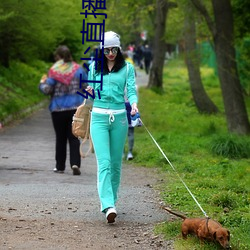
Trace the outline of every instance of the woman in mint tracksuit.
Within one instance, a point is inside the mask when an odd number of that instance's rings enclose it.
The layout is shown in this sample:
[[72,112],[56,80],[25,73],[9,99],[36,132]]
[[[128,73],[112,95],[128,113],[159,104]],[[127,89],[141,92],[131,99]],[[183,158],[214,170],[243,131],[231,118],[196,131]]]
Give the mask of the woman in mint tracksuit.
[[[105,33],[104,38],[104,62],[102,88],[100,83],[91,83],[86,90],[91,94],[95,91],[96,96],[93,103],[90,131],[96,156],[98,169],[97,178],[97,184],[98,192],[101,204],[101,211],[105,213],[108,223],[113,223],[117,215],[115,205],[117,201],[118,190],[120,185],[122,158],[124,146],[126,139],[128,128],[128,124],[124,100],[124,90],[126,89],[128,99],[132,107],[131,115],[138,113],[137,102],[137,96],[135,84],[135,73],[133,65],[125,62],[120,49],[120,44],[119,35],[111,31]],[[101,81],[101,61],[97,61],[97,70],[94,62],[90,67],[88,80],[92,80]],[[98,89],[101,99],[97,96]]]

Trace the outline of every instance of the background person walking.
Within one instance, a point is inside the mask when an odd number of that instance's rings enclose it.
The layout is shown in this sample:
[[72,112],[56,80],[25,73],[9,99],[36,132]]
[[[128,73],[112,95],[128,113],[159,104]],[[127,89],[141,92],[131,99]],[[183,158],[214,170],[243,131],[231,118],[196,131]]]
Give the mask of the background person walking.
[[150,73],[149,72],[150,67],[152,59],[152,54],[151,50],[147,44],[146,43],[143,54],[144,60],[144,65],[146,74]]
[[[125,93],[125,102],[127,115],[128,123],[128,132],[127,136],[128,146],[128,150],[126,159],[128,160],[132,160],[133,158],[134,139],[134,128],[131,124],[131,106],[128,100],[126,94],[126,90]],[[128,57],[127,53],[125,51],[123,54],[125,61],[131,63],[134,67],[134,63],[132,59]],[[136,69],[135,71],[135,77],[136,75]],[[137,84],[136,86],[136,91],[137,89]],[[138,91],[137,93],[137,98],[138,96]],[[125,155],[125,151],[124,149],[124,153]]]
[[56,137],[56,150],[55,155],[56,165],[53,171],[57,173],[63,173],[66,167],[67,141],[69,142],[70,158],[70,165],[73,171],[73,175],[81,175],[80,171],[81,159],[79,151],[79,140],[72,133],[71,127],[72,123],[72,118],[78,106],[83,103],[83,98],[75,92],[79,89],[80,73],[83,79],[87,79],[87,75],[79,64],[73,61],[69,48],[66,46],[59,46],[55,52],[56,63],[51,67],[48,73],[48,77],[43,77],[38,88],[46,95],[51,95],[51,100],[49,106],[49,111],[50,109],[54,129]]

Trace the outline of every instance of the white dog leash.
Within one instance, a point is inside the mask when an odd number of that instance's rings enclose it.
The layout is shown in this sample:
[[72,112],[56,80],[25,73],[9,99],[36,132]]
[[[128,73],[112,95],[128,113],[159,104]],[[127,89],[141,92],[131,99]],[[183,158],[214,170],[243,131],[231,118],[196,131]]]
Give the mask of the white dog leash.
[[201,206],[197,200],[188,187],[182,179],[173,165],[163,151],[152,135],[147,128],[140,118],[139,118],[141,122],[152,139],[153,141],[156,145],[164,157],[172,168],[176,173],[179,178],[187,190],[198,206],[205,216],[205,217],[209,218],[206,213]]

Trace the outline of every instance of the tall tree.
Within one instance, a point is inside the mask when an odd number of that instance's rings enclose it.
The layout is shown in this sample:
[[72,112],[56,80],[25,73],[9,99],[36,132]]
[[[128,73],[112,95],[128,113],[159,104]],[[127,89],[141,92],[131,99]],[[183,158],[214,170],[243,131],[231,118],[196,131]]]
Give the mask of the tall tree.
[[218,73],[221,86],[224,105],[228,129],[231,132],[239,134],[250,134],[250,126],[242,89],[239,78],[236,61],[236,55],[234,45],[233,16],[230,0],[212,0],[213,11],[214,15],[214,22],[203,3],[199,0],[191,0],[194,5],[200,12],[203,15],[212,34],[215,50],[218,68]]
[[[106,23],[106,27],[105,25],[106,30],[112,30],[116,32],[121,35],[121,38],[123,49],[127,49],[124,46],[132,42],[138,43],[142,42],[140,37],[140,33],[146,28],[151,39],[153,23],[155,11],[155,3],[154,5],[155,0],[139,0],[141,1],[128,0],[124,1],[120,0],[108,0],[107,3],[107,8],[106,12],[108,16]],[[114,13],[114,8],[116,10]],[[119,13],[119,15],[116,14]]]
[[156,3],[155,29],[154,39],[153,43],[154,55],[152,65],[150,72],[149,80],[148,85],[149,88],[154,87],[161,89],[163,88],[163,71],[166,49],[166,43],[164,37],[165,32],[166,28],[166,23],[168,10],[173,7],[177,7],[178,6],[174,3],[170,2],[167,0],[157,0]]
[[27,62],[36,59],[48,60],[49,56],[58,45],[64,42],[70,47],[73,53],[81,48],[81,36],[80,31],[83,18],[80,14],[81,9],[78,1],[69,1],[59,0],[55,1],[43,0],[36,0],[34,9],[34,0],[28,0],[22,1],[20,0],[0,0],[0,63],[8,68],[10,60],[19,60]]
[[185,43],[184,50],[185,48],[186,61],[188,72],[190,85],[193,98],[197,108],[200,113],[207,113],[209,114],[218,112],[218,108],[216,106],[211,100],[207,94],[202,83],[200,72],[200,58],[199,54],[197,50],[196,37],[196,33],[195,18],[193,14],[191,15],[194,9],[191,3],[187,3],[185,6],[185,18],[184,37]]
[[235,31],[236,37],[241,38],[242,38],[248,35],[249,37],[250,29],[249,31],[250,23],[250,12],[245,10],[249,10],[250,6],[250,1],[248,0],[232,0],[232,5],[234,17]]
[[249,82],[250,76],[250,48],[249,50],[250,42],[250,13],[245,10],[250,9],[250,1],[248,0],[232,0],[232,5],[234,17],[234,23],[236,40],[237,52],[238,67],[240,76],[241,84],[243,86],[244,90],[244,94],[250,96],[250,80]]

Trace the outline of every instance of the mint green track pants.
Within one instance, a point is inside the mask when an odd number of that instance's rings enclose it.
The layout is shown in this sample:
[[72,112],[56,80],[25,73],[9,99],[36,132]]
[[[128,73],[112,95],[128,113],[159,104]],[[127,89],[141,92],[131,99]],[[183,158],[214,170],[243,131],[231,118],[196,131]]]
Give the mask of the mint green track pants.
[[101,211],[104,212],[106,208],[115,207],[118,197],[118,190],[120,185],[122,162],[122,157],[127,134],[128,128],[128,123],[127,119],[126,112],[122,113],[114,114],[112,120],[109,114],[103,114],[92,112],[91,117],[91,122],[90,129],[91,137],[93,142],[95,153],[97,161],[97,187],[100,200],[101,204]]

